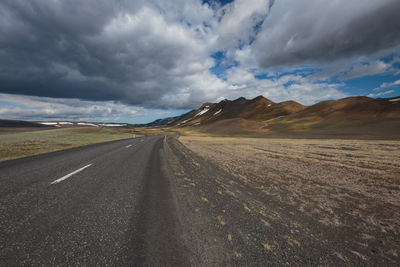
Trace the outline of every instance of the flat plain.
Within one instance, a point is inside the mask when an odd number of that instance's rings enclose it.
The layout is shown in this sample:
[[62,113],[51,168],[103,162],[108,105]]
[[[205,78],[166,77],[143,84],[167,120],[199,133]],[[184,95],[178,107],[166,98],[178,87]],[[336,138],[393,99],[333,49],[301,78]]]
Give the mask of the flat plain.
[[[263,234],[258,230],[256,237],[261,246],[273,254],[284,251],[293,251],[296,256],[303,255],[292,250],[306,250],[315,245],[320,254],[314,254],[310,263],[320,264],[336,262],[335,257],[344,264],[356,263],[365,264],[393,264],[399,262],[400,214],[400,141],[373,140],[301,139],[201,137],[197,136],[180,136],[179,141],[185,146],[193,153],[205,161],[195,164],[217,166],[230,175],[214,176],[209,172],[187,184],[208,182],[208,189],[196,193],[204,195],[218,187],[217,194],[229,196],[236,202],[242,203],[244,209],[248,214],[245,225],[240,226],[232,218],[238,214],[238,209],[230,215],[226,214],[216,215],[218,220],[225,216],[224,224],[230,223],[243,234],[255,215],[269,229],[288,224],[295,228],[283,230],[277,235]],[[221,200],[208,200],[211,207],[216,207]],[[187,185],[182,185],[182,195],[187,195]],[[182,174],[183,184],[191,174]],[[289,243],[284,248],[280,236]],[[191,191],[191,195],[200,187],[196,184]],[[186,156],[185,161],[191,161],[195,156]],[[294,263],[290,256],[288,262]],[[316,240],[306,241],[310,237]],[[285,259],[280,255],[279,260]],[[210,210],[204,214],[211,214]],[[232,234],[227,238],[232,239]]]
[[0,131],[0,161],[8,160],[22,157],[29,156],[51,152],[85,145],[123,139],[133,137],[126,129],[108,129],[93,127],[80,127],[78,128],[44,129],[16,128],[8,129]]

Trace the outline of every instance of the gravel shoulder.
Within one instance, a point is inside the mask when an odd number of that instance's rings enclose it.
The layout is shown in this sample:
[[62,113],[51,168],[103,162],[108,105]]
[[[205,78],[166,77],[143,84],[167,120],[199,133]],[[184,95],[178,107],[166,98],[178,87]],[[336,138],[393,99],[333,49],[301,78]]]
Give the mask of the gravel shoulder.
[[183,136],[179,140],[169,136],[163,145],[176,178],[178,202],[185,215],[187,230],[191,235],[192,242],[197,242],[197,256],[203,264],[222,265],[320,265],[347,266],[351,264],[395,266],[399,264],[400,236],[400,142],[392,141],[293,139],[220,138]]

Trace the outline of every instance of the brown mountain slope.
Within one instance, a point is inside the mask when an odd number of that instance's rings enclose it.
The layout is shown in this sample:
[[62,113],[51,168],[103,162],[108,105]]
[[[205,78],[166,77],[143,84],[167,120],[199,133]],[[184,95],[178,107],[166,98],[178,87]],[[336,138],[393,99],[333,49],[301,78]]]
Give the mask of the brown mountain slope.
[[396,118],[400,118],[400,104],[396,101],[391,101],[391,99],[375,99],[364,96],[357,97],[350,97],[337,100],[330,100],[321,102],[307,108],[292,115],[293,118],[303,118],[313,116],[319,117],[322,119],[344,119],[348,118],[355,119],[368,119],[373,120],[373,119]]
[[304,106],[294,101],[288,101],[280,103],[275,103],[261,96],[259,96],[253,99],[249,100],[242,97],[235,100],[231,101],[225,99],[218,103],[205,103],[198,109],[183,115],[171,124],[182,127],[187,126],[191,126],[204,125],[227,119],[242,119],[254,121],[261,121],[288,115],[306,108]]
[[285,117],[266,122],[264,129],[272,133],[284,133],[322,131],[328,131],[337,133],[344,132],[339,129],[358,134],[367,134],[372,133],[378,136],[380,131],[384,135],[400,135],[400,101],[396,101],[398,98],[380,99],[375,99],[363,96],[358,97],[350,97],[338,100],[330,100],[321,102]]
[[254,99],[248,100],[242,97],[232,101],[224,100],[218,103],[206,103],[198,109],[185,114],[173,124],[177,128],[191,130],[208,134],[225,135],[235,135],[260,136],[275,134],[322,133],[330,133],[335,136],[347,131],[351,135],[371,135],[400,136],[400,98],[383,98],[375,99],[363,96],[343,98],[344,99],[323,101],[308,107],[305,107],[295,101],[287,101],[279,103],[275,103],[261,96]]

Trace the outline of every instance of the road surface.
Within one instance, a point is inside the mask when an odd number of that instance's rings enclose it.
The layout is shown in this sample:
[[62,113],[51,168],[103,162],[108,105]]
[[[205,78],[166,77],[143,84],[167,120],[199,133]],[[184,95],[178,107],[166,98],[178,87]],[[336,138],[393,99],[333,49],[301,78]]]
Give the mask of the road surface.
[[145,137],[93,145],[0,163],[0,266],[31,265],[53,266],[57,265],[126,266],[138,266],[145,265],[158,266],[169,265],[173,266],[190,264],[177,208],[175,195],[170,184],[171,177],[164,157],[163,146],[163,137]]

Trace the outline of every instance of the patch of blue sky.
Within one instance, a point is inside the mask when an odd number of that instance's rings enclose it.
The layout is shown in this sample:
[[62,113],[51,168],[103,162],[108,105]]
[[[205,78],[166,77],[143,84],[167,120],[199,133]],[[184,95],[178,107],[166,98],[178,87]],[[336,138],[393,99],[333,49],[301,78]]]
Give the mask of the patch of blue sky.
[[13,108],[28,109],[38,109],[36,108],[28,107],[21,105],[5,101],[0,101],[0,105],[9,107]]
[[392,67],[397,70],[397,74],[398,73],[400,72],[400,60],[392,64]]
[[384,97],[392,97],[400,95],[400,85],[391,86],[374,91],[374,89],[378,88],[384,83],[391,83],[396,81],[400,79],[400,75],[394,75],[390,73],[367,76],[356,78],[345,81],[342,90],[350,95],[362,95],[375,94],[387,91],[393,90],[393,92],[385,95]]
[[115,122],[121,122],[135,124],[142,124],[151,122],[158,119],[162,119],[165,118],[178,116],[182,114],[190,111],[191,110],[173,109],[164,110],[154,109],[149,109],[151,110],[146,110],[146,112],[142,115],[135,117],[121,117]]
[[314,74],[319,72],[323,69],[309,65],[302,65],[304,66],[299,66],[295,68],[287,68],[283,67],[276,69],[272,69],[268,71],[261,72],[257,69],[252,70],[253,75],[254,73],[255,78],[262,80],[263,79],[280,78],[284,76],[291,75],[306,77]]
[[265,20],[267,16],[266,14],[265,16],[256,23],[253,27],[254,35],[252,36],[250,36],[249,45],[252,45],[256,39],[256,37],[260,31]]
[[230,69],[239,65],[238,61],[233,61],[229,59],[226,57],[226,53],[223,51],[217,51],[217,52],[211,55],[211,56],[215,61],[215,65],[211,68],[210,69],[211,72],[219,78],[225,80],[226,80],[226,72]]
[[222,5],[222,6],[229,3],[233,2],[235,0],[204,0],[202,1],[204,5],[204,3],[206,3],[210,5],[211,6],[215,4],[216,3]]
[[[392,53],[392,54],[387,55],[381,58],[380,60],[386,63],[392,62],[395,59],[399,57],[399,54]],[[400,62],[396,62],[399,63],[398,66],[400,66],[400,63]]]

